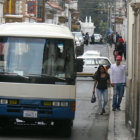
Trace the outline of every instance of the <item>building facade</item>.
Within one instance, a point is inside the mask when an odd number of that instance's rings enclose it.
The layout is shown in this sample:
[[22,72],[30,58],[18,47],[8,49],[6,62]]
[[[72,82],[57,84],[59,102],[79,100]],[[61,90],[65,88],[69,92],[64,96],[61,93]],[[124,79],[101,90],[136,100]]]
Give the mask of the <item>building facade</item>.
[[0,0],[0,24],[5,22],[3,16],[3,8],[4,0]]
[[126,2],[128,2],[128,34],[127,53],[127,77],[126,96],[126,124],[129,125],[134,135],[136,140],[139,140],[140,138],[140,72],[139,74],[140,68],[140,57],[139,59],[140,51],[140,0],[134,0],[130,1],[130,0]]
[[3,21],[2,17],[4,17],[6,23],[9,22],[43,22],[55,24],[61,24],[67,26],[71,29],[72,25],[72,24],[76,24],[74,22],[76,19],[76,23],[79,19],[79,15],[77,10],[77,6],[78,0],[3,0],[3,4],[2,1],[2,0],[0,2],[0,22]]
[[127,22],[128,24],[127,19],[127,5],[126,0],[116,0],[114,1],[115,3],[113,7],[114,8],[113,13],[113,18],[115,18],[114,23],[115,21],[115,31],[119,33],[122,37],[124,40],[125,41],[127,41]]

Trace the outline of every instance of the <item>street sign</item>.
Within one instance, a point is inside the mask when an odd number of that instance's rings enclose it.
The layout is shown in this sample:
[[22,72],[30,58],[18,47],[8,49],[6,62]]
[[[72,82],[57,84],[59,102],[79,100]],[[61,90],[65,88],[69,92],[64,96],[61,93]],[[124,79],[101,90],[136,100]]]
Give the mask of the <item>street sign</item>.
[[123,18],[119,17],[116,17],[115,19],[115,23],[118,24],[123,24]]
[[61,16],[59,16],[59,22],[61,23],[65,23],[65,17]]
[[52,14],[47,14],[47,19],[53,19],[54,17],[54,15]]

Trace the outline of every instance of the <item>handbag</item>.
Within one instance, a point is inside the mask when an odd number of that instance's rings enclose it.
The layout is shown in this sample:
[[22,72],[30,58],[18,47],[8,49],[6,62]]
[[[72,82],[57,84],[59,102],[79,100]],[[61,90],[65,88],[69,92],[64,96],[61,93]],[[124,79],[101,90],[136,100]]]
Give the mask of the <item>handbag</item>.
[[95,94],[92,94],[91,103],[95,103],[96,102],[96,98]]

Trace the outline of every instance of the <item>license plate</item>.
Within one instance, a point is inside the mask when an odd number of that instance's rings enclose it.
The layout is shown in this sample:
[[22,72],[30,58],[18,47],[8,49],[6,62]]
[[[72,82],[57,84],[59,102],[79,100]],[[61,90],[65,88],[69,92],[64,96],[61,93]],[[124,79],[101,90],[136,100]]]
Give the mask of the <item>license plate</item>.
[[29,111],[27,110],[23,112],[23,117],[30,118],[37,118],[37,113],[38,115],[37,111]]

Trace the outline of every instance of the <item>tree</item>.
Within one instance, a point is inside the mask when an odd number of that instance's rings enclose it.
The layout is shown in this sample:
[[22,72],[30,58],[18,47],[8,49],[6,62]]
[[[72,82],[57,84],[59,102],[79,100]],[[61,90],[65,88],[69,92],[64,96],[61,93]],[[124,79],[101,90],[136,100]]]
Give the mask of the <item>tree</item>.
[[103,34],[105,34],[105,31],[107,27],[108,23],[108,5],[107,0],[90,0],[82,1],[84,0],[79,0],[78,3],[78,7],[80,14],[80,19],[84,19],[83,20],[87,17],[85,16],[91,16],[92,20],[93,23],[94,21],[95,27],[96,25],[95,32]]

